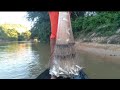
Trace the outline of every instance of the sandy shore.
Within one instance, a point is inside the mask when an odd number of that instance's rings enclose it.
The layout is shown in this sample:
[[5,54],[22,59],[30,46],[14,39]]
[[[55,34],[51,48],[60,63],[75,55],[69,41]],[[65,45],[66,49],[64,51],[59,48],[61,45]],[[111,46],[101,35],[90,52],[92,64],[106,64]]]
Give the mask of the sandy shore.
[[118,62],[120,63],[120,45],[110,44],[102,44],[94,43],[90,43],[76,42],[76,48],[78,51],[86,53],[93,56],[98,56],[98,58],[103,58],[101,59],[106,60]]

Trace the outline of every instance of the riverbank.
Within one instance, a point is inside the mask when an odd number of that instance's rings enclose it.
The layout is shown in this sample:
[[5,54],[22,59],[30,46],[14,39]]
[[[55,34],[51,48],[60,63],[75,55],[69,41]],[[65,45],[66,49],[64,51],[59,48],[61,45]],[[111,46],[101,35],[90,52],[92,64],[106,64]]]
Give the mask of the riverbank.
[[100,58],[102,58],[102,60],[107,60],[111,61],[118,62],[120,63],[120,59],[119,61],[120,57],[120,45],[114,44],[105,44],[93,43],[89,43],[78,41],[76,41],[76,50],[77,50],[81,53],[87,53],[89,55],[94,56]]
[[[120,36],[118,32],[117,34],[118,31],[117,29],[116,34],[109,36],[97,36],[97,33],[91,32],[92,33],[85,34],[81,33],[81,34],[78,39],[80,39],[77,41],[81,40],[79,41],[86,42],[98,43],[105,44],[120,44]],[[120,28],[119,31],[120,33]]]

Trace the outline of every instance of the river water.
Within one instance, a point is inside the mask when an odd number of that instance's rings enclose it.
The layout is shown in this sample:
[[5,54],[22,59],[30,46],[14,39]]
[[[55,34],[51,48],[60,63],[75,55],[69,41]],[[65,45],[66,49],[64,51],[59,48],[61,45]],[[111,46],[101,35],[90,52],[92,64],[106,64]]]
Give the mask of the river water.
[[[50,52],[50,48],[48,44],[35,43],[27,42],[11,42],[7,43],[0,43],[0,79],[35,79],[38,75],[46,69],[49,60]],[[89,78],[94,79],[109,79],[120,78],[120,63],[115,63],[108,60],[104,60],[103,58],[97,56],[97,57],[93,55],[88,55],[90,54],[81,52],[79,56],[81,61],[83,61],[85,69],[84,70],[86,74],[87,74]]]

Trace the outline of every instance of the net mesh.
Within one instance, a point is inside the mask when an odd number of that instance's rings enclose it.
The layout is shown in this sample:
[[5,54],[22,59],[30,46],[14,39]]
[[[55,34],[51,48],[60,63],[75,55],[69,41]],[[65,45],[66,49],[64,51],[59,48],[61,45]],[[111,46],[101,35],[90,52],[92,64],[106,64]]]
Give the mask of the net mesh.
[[71,25],[70,17],[69,12],[59,12],[58,28],[57,34],[56,45],[54,51],[52,60],[50,70],[50,74],[55,76],[58,77],[60,76],[65,77],[71,77],[73,75],[78,75],[80,70],[83,68],[78,65],[80,65],[79,58],[79,57],[75,49],[75,44],[72,30]]

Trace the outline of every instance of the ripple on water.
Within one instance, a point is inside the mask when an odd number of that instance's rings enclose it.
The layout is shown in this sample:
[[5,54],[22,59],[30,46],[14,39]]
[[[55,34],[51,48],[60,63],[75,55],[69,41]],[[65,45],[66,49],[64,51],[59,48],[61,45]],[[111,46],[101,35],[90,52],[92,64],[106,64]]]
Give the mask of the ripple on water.
[[[8,48],[10,49],[7,48],[10,46],[0,46],[0,79],[4,78],[5,79],[16,79],[25,78],[23,79],[35,78],[39,75],[37,74],[40,74],[41,67],[40,67],[41,65],[39,61],[39,53],[36,51],[31,49],[33,48],[31,46],[27,44],[28,45],[20,46],[20,48],[18,43],[18,47],[11,47],[12,49]],[[12,50],[13,48],[15,50]],[[25,42],[24,44],[26,44]]]

